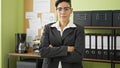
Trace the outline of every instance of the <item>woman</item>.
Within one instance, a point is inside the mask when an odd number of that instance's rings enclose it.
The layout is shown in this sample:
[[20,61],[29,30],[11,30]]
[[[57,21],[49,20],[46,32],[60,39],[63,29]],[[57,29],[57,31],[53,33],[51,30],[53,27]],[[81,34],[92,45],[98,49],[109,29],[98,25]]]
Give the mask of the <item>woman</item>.
[[73,11],[73,9],[71,7],[71,1],[69,0],[56,0],[55,7],[56,7],[56,11],[58,16],[58,21],[56,23],[52,23],[45,26],[41,40],[40,49],[40,53],[42,58],[44,58],[43,64],[42,68],[83,68],[82,65],[82,60],[85,47],[84,46],[84,31],[83,27],[79,26],[76,26],[74,23],[70,22],[70,16]]

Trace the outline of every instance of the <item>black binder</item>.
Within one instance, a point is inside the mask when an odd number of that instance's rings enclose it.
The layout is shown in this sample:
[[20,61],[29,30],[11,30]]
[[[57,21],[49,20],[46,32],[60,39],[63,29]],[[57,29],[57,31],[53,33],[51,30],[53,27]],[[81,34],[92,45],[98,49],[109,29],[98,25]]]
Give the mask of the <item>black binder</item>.
[[102,54],[104,60],[108,60],[109,58],[109,35],[103,35],[102,38],[103,36],[102,42],[103,42],[102,46],[103,52],[102,50],[103,54],[102,52],[103,56]]
[[112,26],[112,11],[108,10],[102,10],[104,11],[100,10],[102,11],[93,11],[92,14],[92,26]]
[[113,12],[113,26],[120,26],[120,10],[116,10],[114,11]]
[[102,59],[103,51],[102,53],[103,49],[102,51],[103,40],[102,42],[103,39],[102,34],[98,34],[97,37],[97,59]]
[[74,23],[78,25],[87,26],[91,26],[91,12],[89,11],[76,11],[72,12],[74,13]]
[[115,51],[114,49],[115,53],[115,60],[120,60],[120,35],[116,35],[115,41],[116,41],[115,45],[116,43],[115,47]]
[[91,34],[91,47],[90,51],[91,55],[90,54],[91,58],[96,59],[97,57],[96,50],[97,52],[97,37],[94,33],[92,36]]
[[90,51],[91,41],[91,37],[90,36],[92,35],[88,34],[85,34],[85,51],[84,58],[91,58],[91,57],[90,54],[91,56]]
[[114,46],[115,42],[115,36],[114,35],[110,35],[109,38],[109,58],[110,60],[114,60],[115,58],[115,49],[114,51],[115,44]]

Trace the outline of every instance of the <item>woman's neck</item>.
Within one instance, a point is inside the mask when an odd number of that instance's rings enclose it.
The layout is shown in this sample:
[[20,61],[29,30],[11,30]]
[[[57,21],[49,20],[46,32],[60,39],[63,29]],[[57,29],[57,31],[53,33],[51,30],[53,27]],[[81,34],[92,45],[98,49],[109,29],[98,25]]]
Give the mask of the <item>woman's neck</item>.
[[67,25],[69,22],[70,21],[61,21],[59,24],[62,31],[63,31],[63,30]]

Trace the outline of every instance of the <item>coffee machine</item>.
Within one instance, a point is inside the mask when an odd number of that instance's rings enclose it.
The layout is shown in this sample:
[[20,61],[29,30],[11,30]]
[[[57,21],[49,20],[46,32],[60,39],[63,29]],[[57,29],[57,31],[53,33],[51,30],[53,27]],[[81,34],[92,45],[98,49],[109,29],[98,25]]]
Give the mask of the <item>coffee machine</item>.
[[16,33],[15,36],[16,40],[15,38],[16,43],[16,47],[15,52],[18,53],[26,53],[27,52],[26,39],[26,34],[24,33]]

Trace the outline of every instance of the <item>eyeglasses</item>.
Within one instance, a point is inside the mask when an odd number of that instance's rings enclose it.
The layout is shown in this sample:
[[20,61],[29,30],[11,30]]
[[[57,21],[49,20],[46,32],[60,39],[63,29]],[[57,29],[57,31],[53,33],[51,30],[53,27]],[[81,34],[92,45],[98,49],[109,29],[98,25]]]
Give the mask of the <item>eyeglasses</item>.
[[65,10],[63,11],[67,11],[71,9],[71,7],[67,7],[61,8],[63,7],[59,7],[55,9],[59,11]]

